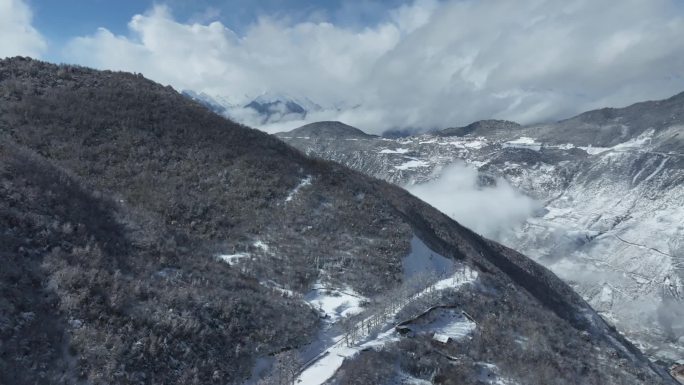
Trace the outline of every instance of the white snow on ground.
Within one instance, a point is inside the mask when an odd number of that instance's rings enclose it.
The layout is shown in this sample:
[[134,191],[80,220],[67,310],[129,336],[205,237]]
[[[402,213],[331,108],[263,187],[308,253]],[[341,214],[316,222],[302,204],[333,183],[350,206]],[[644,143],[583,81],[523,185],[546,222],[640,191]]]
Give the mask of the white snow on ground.
[[292,201],[292,200],[300,190],[302,188],[308,185],[311,185],[312,178],[310,175],[305,178],[301,180],[301,181],[290,193],[286,198],[285,201],[287,202]]
[[[616,177],[604,178],[589,178],[581,182],[574,182],[569,188],[550,194],[544,215],[528,219],[522,230],[503,243],[539,261],[567,282],[607,320],[614,324],[643,350],[658,357],[684,357],[684,344],[671,344],[663,341],[664,329],[662,319],[684,325],[676,315],[678,310],[664,301],[662,297],[684,298],[684,261],[681,257],[684,229],[683,186],[676,183],[677,175],[683,175],[672,163],[675,159],[667,155],[634,156],[634,152],[646,153],[642,146],[631,150],[615,150],[611,147],[592,159],[591,173],[608,172]],[[525,179],[538,180],[540,176],[530,173]],[[543,185],[524,189],[540,191]],[[615,147],[628,147],[635,140]],[[640,142],[645,144],[647,137],[643,136]],[[679,325],[679,335],[684,327]]]
[[430,139],[422,141],[419,141],[419,144],[432,144],[437,142],[438,141],[435,137],[435,139]]
[[247,253],[242,252],[244,253],[239,253],[233,254],[227,255],[229,254],[218,255],[217,258],[227,263],[232,266],[234,265],[241,259],[249,257],[250,255],[251,254]]
[[522,148],[531,149],[537,151],[541,149],[542,144],[535,141],[535,139],[527,137],[520,137],[520,138],[510,141],[504,143],[503,146],[506,147]]
[[574,144],[568,143],[566,144],[562,144],[555,146],[555,148],[563,150],[569,150],[574,148],[575,146]]
[[645,148],[648,143],[649,145],[656,131],[652,129],[646,131],[640,135],[636,138],[631,139],[625,142],[619,144],[612,147],[613,150],[624,150],[641,149]]
[[412,159],[412,160],[406,162],[398,166],[394,166],[395,169],[400,170],[406,170],[414,168],[422,167],[426,167],[429,166],[429,163],[421,160],[416,159]]
[[264,251],[264,252],[268,252],[269,251],[269,247],[267,244],[260,240],[257,241],[253,243],[253,247],[254,246]]
[[507,143],[513,145],[532,145],[537,144],[534,138],[524,137],[520,137],[517,139],[506,142]]
[[[327,349],[303,370],[298,377],[296,383],[302,385],[320,385],[332,377],[342,364],[345,358],[350,358],[366,348],[382,346],[388,342],[395,341],[399,338],[391,322],[393,318],[400,309],[397,309],[395,313],[388,319],[391,321],[386,323],[377,336],[366,336],[353,347],[346,346],[344,339],[341,335],[334,339],[336,341],[332,346]],[[415,295],[411,300],[414,300],[434,290],[441,290],[449,288],[454,289],[466,284],[474,281],[478,275],[476,271],[465,266],[449,277],[439,281],[430,286],[423,291]],[[371,317],[363,321],[368,323]],[[457,333],[453,329],[452,332]]]
[[394,150],[388,149],[384,149],[379,152],[381,154],[404,154],[409,152],[411,150],[404,148],[399,148]]
[[432,385],[432,382],[414,377],[406,373],[401,373],[399,374],[398,379],[398,384],[407,385]]
[[466,142],[464,145],[467,148],[476,149],[480,149],[486,146],[487,142],[483,140],[471,140]]
[[464,318],[464,319],[448,321],[442,324],[435,323],[432,327],[435,334],[446,336],[453,339],[457,340],[467,336],[476,328],[476,324],[468,319]]
[[480,149],[488,145],[488,142],[484,138],[472,139],[466,139],[456,140],[449,138],[448,140],[440,141],[436,143],[437,145],[446,146],[448,145],[464,149],[468,148],[469,149]]
[[496,385],[516,385],[517,382],[507,378],[502,378],[499,373],[499,369],[496,365],[489,363],[481,362],[476,363],[480,368],[479,378],[478,379],[481,383],[485,384]]
[[403,327],[407,328],[414,334],[427,334],[432,335],[433,339],[443,343],[447,342],[451,339],[458,340],[467,336],[476,328],[476,324],[465,316],[460,309],[452,308],[443,308],[437,307],[410,321],[403,324]]
[[322,283],[318,282],[308,294],[304,298],[313,308],[318,310],[329,322],[334,323],[345,317],[360,313],[363,309],[362,304],[369,300],[350,288],[338,289],[328,287]]
[[594,155],[602,153],[610,150],[612,148],[604,147],[594,147],[590,145],[591,146],[582,147],[578,147],[588,153],[590,155]]
[[594,155],[609,151],[621,152],[646,149],[648,144],[650,144],[655,132],[654,130],[648,130],[637,137],[611,147],[598,147],[588,146],[584,147],[580,146],[579,148],[585,151],[590,155]]
[[471,269],[467,267],[463,269],[456,272],[452,275],[448,277],[438,281],[430,286],[430,287],[419,294],[419,296],[427,293],[431,290],[443,290],[456,288],[464,284],[468,283],[473,282],[477,279],[478,275],[477,271]]
[[465,163],[474,167],[478,168],[478,169],[488,163],[489,162],[473,160],[466,159]]
[[291,290],[283,288],[282,286],[275,282],[271,280],[266,280],[268,281],[261,281],[260,284],[288,297],[301,297],[301,294],[295,292]]
[[669,158],[667,158],[665,157],[656,170],[644,179],[643,182],[647,182],[648,181],[658,174],[663,168],[667,162]]
[[297,378],[295,383],[303,385],[318,385],[323,383],[332,377],[337,370],[342,364],[345,358],[354,356],[358,352],[358,348],[352,347],[346,347],[343,343],[339,343],[325,352],[325,355],[304,370]]
[[444,146],[449,145],[459,148],[466,148],[465,145],[465,141],[448,141],[444,142],[440,142],[436,144]]

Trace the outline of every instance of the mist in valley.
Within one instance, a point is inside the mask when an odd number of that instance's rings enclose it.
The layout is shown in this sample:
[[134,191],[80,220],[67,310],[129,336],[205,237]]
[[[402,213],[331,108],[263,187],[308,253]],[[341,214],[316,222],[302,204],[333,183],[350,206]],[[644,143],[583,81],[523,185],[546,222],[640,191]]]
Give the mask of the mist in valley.
[[518,191],[502,178],[496,178],[494,183],[484,183],[477,170],[473,167],[459,161],[444,168],[438,178],[426,183],[406,186],[409,192],[440,210],[463,225],[484,236],[496,240],[501,240],[523,224],[528,219],[543,209],[542,204]]

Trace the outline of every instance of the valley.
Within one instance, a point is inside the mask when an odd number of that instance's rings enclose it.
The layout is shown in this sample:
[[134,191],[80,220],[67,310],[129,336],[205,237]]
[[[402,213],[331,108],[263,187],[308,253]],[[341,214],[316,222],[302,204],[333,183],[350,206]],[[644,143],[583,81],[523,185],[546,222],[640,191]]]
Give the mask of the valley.
[[[550,271],[520,253],[479,235],[397,186],[335,163],[306,155],[270,135],[229,121],[173,90],[135,74],[53,64],[20,57],[0,61],[0,253],[4,265],[0,272],[0,382],[11,384],[61,383],[76,384],[127,383],[226,384],[290,379],[295,376],[329,377],[327,383],[474,383],[575,384],[579,377],[584,384],[675,384],[664,365],[653,362],[599,316],[586,301]],[[399,337],[391,326],[414,319],[412,336]],[[398,171],[408,176],[413,167],[402,158]],[[329,351],[301,372],[298,364]],[[413,278],[424,273],[431,279],[412,287]],[[382,147],[403,156],[399,144]],[[432,306],[456,310],[428,312]],[[349,347],[336,344],[346,335]],[[662,170],[648,182],[662,179]]]
[[[313,124],[277,136],[308,154],[328,159],[404,187],[468,227],[528,255],[549,268],[570,284],[605,318],[655,358],[674,363],[684,356],[684,198],[684,93],[664,101],[640,103],[624,109],[608,109],[602,114],[590,112],[555,124],[526,127],[504,121],[482,121],[466,127],[395,139],[359,135],[356,129],[330,121]],[[592,136],[594,132],[606,133],[601,137]],[[330,136],[331,126],[338,130]]]

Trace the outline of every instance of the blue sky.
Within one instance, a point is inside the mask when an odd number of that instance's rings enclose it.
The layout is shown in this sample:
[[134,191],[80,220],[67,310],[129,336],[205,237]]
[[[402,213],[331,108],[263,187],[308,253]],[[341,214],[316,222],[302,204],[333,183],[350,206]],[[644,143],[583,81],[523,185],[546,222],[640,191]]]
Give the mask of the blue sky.
[[[321,113],[306,115],[310,120],[340,120],[370,132],[381,132],[388,128],[429,128],[465,125],[479,119],[507,119],[526,124],[566,118],[587,110],[609,106],[618,107],[645,100],[664,99],[684,90],[684,0],[407,0],[308,1],[298,0],[193,0],[0,0],[0,57],[19,55],[104,69],[135,72],[176,89],[203,92],[238,107],[264,93],[285,94],[298,98],[307,98],[325,108]],[[292,127],[258,127],[267,131],[281,131]],[[241,121],[254,125],[246,114]]]
[[118,33],[125,33],[127,24],[133,14],[145,12],[150,7],[151,2],[128,0],[115,1],[107,0],[62,0],[58,1],[46,0],[30,0],[29,4],[33,10],[34,26],[52,41],[59,43],[67,40],[72,37],[89,34],[103,26]]
[[297,22],[306,20],[327,21],[340,25],[360,28],[374,24],[386,16],[386,11],[408,1],[404,0],[368,0],[354,1],[330,0],[316,1],[294,0],[230,0],[226,1],[206,0],[173,0],[161,1],[139,0],[31,0],[27,2],[33,10],[34,25],[47,39],[50,43],[46,58],[57,61],[60,59],[58,49],[75,36],[82,36],[94,33],[98,28],[103,27],[118,35],[128,35],[127,25],[133,15],[146,13],[156,4],[163,4],[169,6],[176,20],[189,23],[218,21],[240,34],[261,15],[286,19],[292,22]]

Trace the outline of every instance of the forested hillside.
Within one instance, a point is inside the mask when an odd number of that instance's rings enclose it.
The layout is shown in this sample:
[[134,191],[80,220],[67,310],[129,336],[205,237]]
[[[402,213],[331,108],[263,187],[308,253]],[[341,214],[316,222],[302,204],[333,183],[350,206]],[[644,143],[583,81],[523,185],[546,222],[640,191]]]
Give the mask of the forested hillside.
[[[350,357],[333,380],[346,384],[361,381],[367,363],[378,362],[379,382],[389,381],[397,370],[445,384],[476,382],[480,368],[475,363],[486,360],[507,369],[509,377],[521,379],[524,373],[536,373],[537,383],[671,383],[671,379],[600,319],[585,302],[553,274],[518,253],[476,235],[403,190],[330,162],[309,158],[275,138],[228,121],[172,90],[133,74],[106,72],[17,58],[0,61],[0,279],[0,382],[12,384],[60,383],[75,384],[211,384],[240,383],[250,377],[257,362],[283,352],[297,352],[314,340],[321,321],[301,296],[320,280],[350,288],[369,298],[377,298],[403,284],[403,260],[410,251],[412,238],[419,237],[430,249],[477,272],[479,281],[460,294],[439,299],[464,308],[479,321],[477,336],[462,346],[453,345],[474,364],[454,365],[441,355],[418,361],[410,360],[430,349],[429,338],[404,340]],[[513,351],[516,335],[534,343]],[[239,264],[224,255],[245,257]]]

